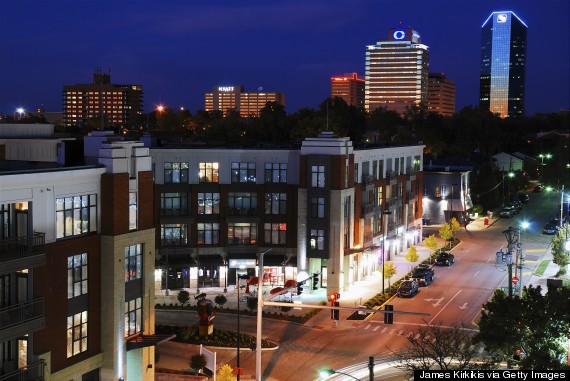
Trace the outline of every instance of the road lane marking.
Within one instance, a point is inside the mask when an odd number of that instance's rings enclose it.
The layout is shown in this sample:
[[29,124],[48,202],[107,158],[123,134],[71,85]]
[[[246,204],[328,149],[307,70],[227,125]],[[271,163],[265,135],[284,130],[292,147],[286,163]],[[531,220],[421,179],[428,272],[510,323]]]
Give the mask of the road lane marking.
[[451,302],[458,294],[462,292],[462,290],[459,290],[442,308],[430,321],[428,324],[431,324],[437,317]]
[[547,249],[527,249],[529,250],[525,250],[525,252],[529,253],[536,252],[534,253],[539,253],[546,252]]
[[479,274],[479,271],[478,271],[472,276],[475,277]]
[[386,327],[380,332],[383,333],[387,330],[387,327]]
[[374,332],[378,330],[380,327],[381,326],[376,326],[373,330]]
[[371,325],[369,324],[363,329],[367,329],[371,327]]

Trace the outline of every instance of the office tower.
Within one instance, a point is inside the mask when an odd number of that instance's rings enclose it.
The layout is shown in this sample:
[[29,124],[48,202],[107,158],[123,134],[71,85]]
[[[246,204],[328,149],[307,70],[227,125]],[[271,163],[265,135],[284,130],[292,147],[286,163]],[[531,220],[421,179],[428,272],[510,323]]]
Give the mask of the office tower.
[[444,73],[430,73],[428,81],[428,112],[432,112],[440,114],[444,116],[452,116],[455,112],[455,95],[456,97],[455,83],[447,78]]
[[527,25],[514,13],[510,11],[501,11],[492,13],[482,25],[482,31],[480,89],[480,109],[488,110],[502,117],[524,116],[524,102],[526,61]]
[[384,40],[380,40],[374,45],[367,46],[366,54],[365,81],[365,108],[368,112],[381,107],[403,114],[410,107],[416,106],[421,107],[427,107],[429,57],[428,46],[422,44],[420,34],[411,28],[393,28],[388,31],[388,37]]
[[110,126],[128,128],[134,128],[143,112],[143,91],[141,85],[129,85],[111,84],[111,74],[103,73],[99,69],[94,72],[92,84],[65,85],[63,91],[63,122],[66,127],[78,127],[88,125],[102,129]]
[[226,116],[231,109],[239,112],[241,118],[254,117],[258,117],[261,109],[265,107],[268,102],[275,102],[283,106],[285,105],[285,95],[280,92],[263,92],[261,87],[258,92],[244,92],[244,86],[216,86],[211,93],[205,93],[205,111],[210,111],[219,110]]
[[347,104],[359,108],[364,108],[364,103],[365,81],[363,78],[359,78],[357,73],[350,73],[340,76],[335,76],[331,77],[331,98],[338,97],[344,99]]

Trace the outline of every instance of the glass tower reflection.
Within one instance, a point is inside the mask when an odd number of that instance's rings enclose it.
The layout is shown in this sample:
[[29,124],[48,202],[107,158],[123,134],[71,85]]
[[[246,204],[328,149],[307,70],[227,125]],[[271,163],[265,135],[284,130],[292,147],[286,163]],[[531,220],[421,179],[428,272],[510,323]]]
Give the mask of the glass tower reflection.
[[488,110],[503,117],[520,116],[524,114],[524,98],[526,58],[527,25],[514,13],[510,11],[501,11],[492,13],[482,25],[481,65],[480,86],[480,108]]

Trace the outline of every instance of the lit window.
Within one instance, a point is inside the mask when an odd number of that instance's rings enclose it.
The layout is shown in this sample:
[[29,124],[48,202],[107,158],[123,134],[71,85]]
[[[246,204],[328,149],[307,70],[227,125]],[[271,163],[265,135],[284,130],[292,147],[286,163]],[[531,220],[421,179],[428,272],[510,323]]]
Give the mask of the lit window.
[[87,350],[87,311],[84,311],[67,317],[67,358],[74,356]]

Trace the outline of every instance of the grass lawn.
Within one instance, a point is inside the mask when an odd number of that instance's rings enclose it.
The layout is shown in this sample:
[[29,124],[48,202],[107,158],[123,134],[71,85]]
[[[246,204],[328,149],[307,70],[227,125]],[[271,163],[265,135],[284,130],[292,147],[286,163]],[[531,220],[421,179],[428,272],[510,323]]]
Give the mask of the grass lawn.
[[550,262],[550,260],[542,260],[540,264],[538,266],[535,271],[535,275],[540,276],[542,276],[544,273],[547,267]]

